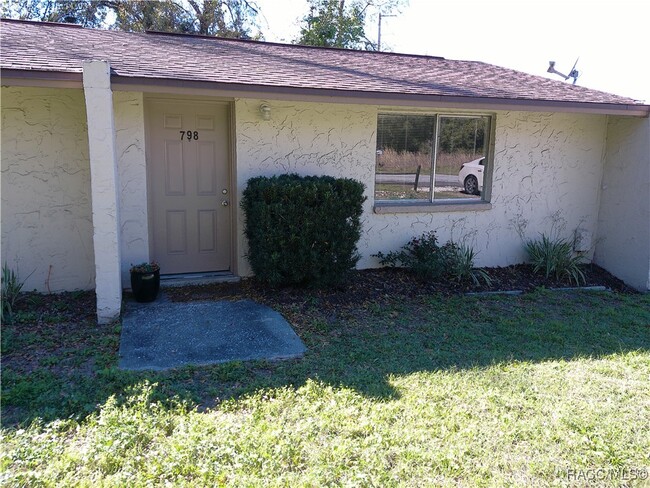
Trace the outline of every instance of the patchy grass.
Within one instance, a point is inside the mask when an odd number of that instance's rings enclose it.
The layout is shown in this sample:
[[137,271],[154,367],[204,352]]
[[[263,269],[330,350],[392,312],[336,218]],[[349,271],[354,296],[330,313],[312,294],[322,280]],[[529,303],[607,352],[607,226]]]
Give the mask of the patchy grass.
[[[621,485],[623,473],[648,474],[650,463],[650,296],[613,293],[554,293],[541,290],[521,296],[466,297],[435,294],[384,295],[379,289],[372,299],[331,302],[316,292],[254,295],[284,313],[309,348],[303,360],[239,363],[166,372],[126,372],[115,369],[120,326],[97,327],[84,313],[71,313],[80,298],[61,297],[62,305],[23,311],[25,320],[3,327],[3,448],[0,458],[3,484],[10,486],[137,486],[170,484],[176,486],[319,486],[323,485],[402,486],[587,485],[570,475],[600,468],[614,478],[605,485]],[[176,298],[216,298],[224,289],[210,287],[178,291]],[[62,321],[48,320],[54,314]]]
[[[421,169],[421,174],[426,175],[430,174],[432,165],[432,156],[430,152],[399,152],[392,149],[384,149],[381,154],[377,156],[377,163],[376,165],[378,173],[407,174],[416,172],[418,165]],[[468,151],[456,151],[452,153],[441,152],[438,155],[436,167],[438,174],[453,175],[457,175],[460,170],[463,163],[466,163],[481,157],[483,155]]]
[[[383,200],[428,200],[430,197],[430,187],[426,186],[418,186],[417,192],[412,184],[398,184],[376,183],[375,188],[375,198]],[[480,196],[467,194],[459,184],[457,187],[451,186],[436,186],[434,190],[434,199],[452,199],[456,198],[471,199],[480,199]]]

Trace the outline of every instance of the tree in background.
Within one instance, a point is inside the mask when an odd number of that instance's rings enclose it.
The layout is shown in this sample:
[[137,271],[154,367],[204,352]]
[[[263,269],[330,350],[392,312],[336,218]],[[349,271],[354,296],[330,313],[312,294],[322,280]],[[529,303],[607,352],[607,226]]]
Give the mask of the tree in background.
[[405,4],[409,0],[350,0],[346,4],[346,0],[308,0],[310,10],[308,15],[303,20],[303,25],[299,36],[294,42],[298,44],[325,47],[334,47],[338,48],[376,50],[378,45],[366,35],[365,28],[366,21],[369,16],[372,20],[373,15],[368,13],[371,8],[378,12],[386,13],[396,9]]
[[120,30],[137,32],[152,31],[186,33],[199,33],[195,27],[195,18],[178,3],[171,0],[153,1],[116,1],[103,2],[106,8],[115,13],[115,21],[111,28]]
[[108,12],[107,9],[99,8],[99,1],[76,1],[48,0],[2,0],[2,17],[24,20],[34,20],[46,22],[59,22],[76,23],[88,27],[93,27],[101,25],[105,20]]
[[310,6],[310,12],[303,20],[300,36],[296,41],[297,44],[325,47],[333,47],[355,49],[372,48],[372,43],[366,38],[364,26],[365,22],[365,15],[368,4],[355,1],[346,6],[344,0],[309,0]]
[[[258,10],[253,1],[245,0],[161,0],[157,1],[119,0],[2,0],[2,17],[32,20],[75,23],[88,27],[97,27],[106,26],[112,29],[140,32],[150,30],[168,32],[189,33],[236,38],[260,38],[260,33],[251,34]],[[105,25],[108,20],[112,20],[111,24]]]

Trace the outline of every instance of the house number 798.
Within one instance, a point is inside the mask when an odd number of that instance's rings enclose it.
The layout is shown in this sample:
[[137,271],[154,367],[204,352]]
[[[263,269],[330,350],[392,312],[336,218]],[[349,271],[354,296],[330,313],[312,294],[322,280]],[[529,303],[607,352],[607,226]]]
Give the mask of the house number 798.
[[197,140],[199,139],[199,135],[198,131],[179,131],[180,133],[180,140],[181,140],[185,139],[189,141],[193,140]]

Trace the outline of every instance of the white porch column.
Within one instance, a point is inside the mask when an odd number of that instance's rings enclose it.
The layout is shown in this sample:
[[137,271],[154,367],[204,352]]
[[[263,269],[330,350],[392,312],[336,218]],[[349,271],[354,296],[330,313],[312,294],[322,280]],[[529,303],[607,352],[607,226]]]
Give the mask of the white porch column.
[[110,85],[110,64],[105,61],[86,61],[83,65],[83,83],[86,103],[91,179],[91,192],[95,265],[95,274],[97,302],[97,317],[99,323],[107,323],[117,318],[121,311],[122,290],[120,275],[120,239],[118,195],[118,178],[112,93]]

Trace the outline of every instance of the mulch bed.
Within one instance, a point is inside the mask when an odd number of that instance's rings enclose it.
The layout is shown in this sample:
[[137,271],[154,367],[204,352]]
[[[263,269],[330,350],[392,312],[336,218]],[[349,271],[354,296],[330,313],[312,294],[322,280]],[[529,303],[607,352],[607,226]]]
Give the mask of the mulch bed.
[[[308,289],[293,287],[273,289],[253,278],[234,283],[221,283],[165,289],[165,294],[173,301],[209,300],[214,299],[239,299],[248,298],[262,302],[283,305],[313,301],[325,302],[331,305],[338,304],[342,306],[359,305],[378,300],[413,297],[424,294],[439,293],[451,295],[472,292],[506,291],[513,290],[531,291],[537,288],[559,288],[576,286],[567,281],[558,281],[533,274],[531,266],[523,264],[505,267],[484,268],[492,280],[492,284],[471,285],[448,282],[422,282],[403,269],[385,268],[353,271],[346,284],[337,289]],[[610,289],[627,293],[635,293],[632,289],[600,267],[590,264],[582,267],[586,280],[585,286],[604,286]]]
[[[574,286],[570,282],[545,279],[541,276],[533,274],[531,266],[522,264],[506,267],[484,268],[492,279],[491,285],[462,285],[451,282],[421,282],[405,270],[388,268],[353,271],[345,285],[335,289],[316,289],[289,287],[273,289],[253,278],[234,283],[221,283],[165,288],[163,293],[173,301],[185,301],[227,299],[231,300],[250,299],[273,306],[287,307],[299,305],[301,309],[316,305],[323,307],[363,308],[370,303],[436,293],[455,295],[468,292],[501,291],[516,290],[531,291],[537,288],[557,288]],[[90,292],[70,292],[50,295],[26,293],[15,311],[23,314],[23,329],[28,324],[32,327],[44,326],[49,329],[58,322],[60,331],[82,322],[95,322],[95,293]],[[582,267],[586,280],[586,286],[603,286],[623,293],[636,293],[601,267],[591,264]]]
[[22,322],[34,324],[58,324],[62,327],[72,324],[83,322],[92,322],[96,320],[96,297],[94,291],[76,291],[72,292],[53,293],[48,294],[33,292],[22,293],[14,311],[16,316]]

